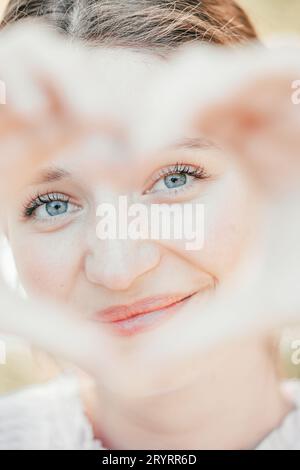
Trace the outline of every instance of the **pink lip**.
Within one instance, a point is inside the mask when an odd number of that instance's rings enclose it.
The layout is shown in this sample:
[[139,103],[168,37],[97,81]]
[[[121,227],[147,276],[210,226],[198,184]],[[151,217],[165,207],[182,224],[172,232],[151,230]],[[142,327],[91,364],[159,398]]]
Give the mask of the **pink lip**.
[[158,324],[168,316],[178,311],[181,306],[193,296],[195,292],[187,294],[151,297],[142,300],[129,305],[121,305],[113,306],[98,312],[93,316],[93,320],[112,326],[116,332],[122,335],[127,336],[138,333]]

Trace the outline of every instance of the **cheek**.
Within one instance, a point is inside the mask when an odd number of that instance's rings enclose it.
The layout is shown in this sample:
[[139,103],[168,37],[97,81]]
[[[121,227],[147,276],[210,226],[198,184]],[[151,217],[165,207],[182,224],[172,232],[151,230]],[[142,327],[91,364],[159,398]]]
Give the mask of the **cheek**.
[[45,234],[34,233],[28,234],[20,232],[16,237],[13,233],[10,238],[17,269],[22,284],[27,293],[40,296],[55,298],[63,301],[68,299],[73,289],[80,267],[80,256],[81,250],[78,242],[78,238],[74,237],[67,229],[60,232],[56,232]]
[[258,198],[238,172],[232,170],[225,175],[220,181],[213,182],[204,194],[193,202],[204,205],[204,244],[202,249],[194,251],[190,251],[186,249],[186,241],[168,243],[168,247],[178,254],[210,274],[218,280],[222,279],[232,272],[236,267],[239,260],[255,236],[257,224],[259,220],[259,209]]
[[218,273],[219,277],[229,274],[236,266],[241,257],[249,247],[255,236],[257,225],[259,218],[259,209],[258,198],[254,192],[237,172],[232,171],[212,191],[207,197],[206,212],[207,215],[205,227],[206,231],[205,238],[205,244],[203,252],[203,258],[211,265],[213,270]]

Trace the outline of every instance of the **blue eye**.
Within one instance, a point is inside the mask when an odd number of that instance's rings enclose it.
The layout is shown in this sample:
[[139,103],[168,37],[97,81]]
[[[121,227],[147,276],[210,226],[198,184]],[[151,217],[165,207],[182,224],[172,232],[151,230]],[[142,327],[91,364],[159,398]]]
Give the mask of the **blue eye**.
[[45,208],[47,212],[50,216],[57,216],[63,214],[67,212],[69,203],[65,201],[51,201],[53,202],[48,202],[45,206]]
[[187,181],[187,175],[185,174],[178,174],[169,175],[164,177],[164,182],[168,189],[172,189],[180,187],[185,185]]
[[67,216],[79,210],[81,208],[75,204],[70,202],[69,197],[63,194],[55,193],[50,193],[43,195],[39,195],[35,198],[29,202],[29,204],[24,206],[24,216],[28,218],[33,217],[37,220],[42,220],[46,221],[54,218]]
[[195,180],[203,180],[208,178],[208,175],[203,167],[185,164],[181,164],[177,163],[178,164],[163,168],[155,175],[152,178],[154,181],[150,189],[147,190],[146,193],[154,193],[158,192],[163,193],[163,192],[170,193],[174,190],[183,190],[187,189],[192,186]]

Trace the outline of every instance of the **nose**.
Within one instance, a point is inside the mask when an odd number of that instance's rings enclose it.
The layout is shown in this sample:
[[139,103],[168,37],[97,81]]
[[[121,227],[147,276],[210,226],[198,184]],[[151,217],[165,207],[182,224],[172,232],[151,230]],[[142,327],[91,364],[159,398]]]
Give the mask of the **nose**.
[[155,268],[159,264],[160,258],[160,249],[155,243],[143,240],[96,240],[86,256],[85,261],[85,271],[88,281],[94,284],[100,285],[110,290],[117,291],[121,291],[128,290],[138,278]]

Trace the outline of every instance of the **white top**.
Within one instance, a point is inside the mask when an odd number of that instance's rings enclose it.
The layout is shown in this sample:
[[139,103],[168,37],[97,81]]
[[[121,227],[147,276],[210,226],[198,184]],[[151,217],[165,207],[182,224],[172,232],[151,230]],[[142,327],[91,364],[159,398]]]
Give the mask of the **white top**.
[[5,395],[0,397],[0,450],[103,450],[101,443],[94,439],[92,428],[84,413],[79,391],[79,384],[76,378],[69,374],[65,374],[52,381],[42,385],[36,385],[25,388],[20,391]]
[[257,450],[300,450],[300,380],[294,380],[296,379],[285,382],[290,396],[295,405],[295,407],[293,411],[289,413],[283,421],[281,425],[265,438],[257,448]]
[[[54,380],[43,385],[34,385],[17,392],[0,397],[0,450],[105,450],[99,441],[94,438],[91,425],[84,413],[79,391],[79,384],[75,376],[65,374]],[[296,407],[285,419],[280,427],[274,430],[256,449],[277,450],[300,450],[300,381],[297,380]]]

